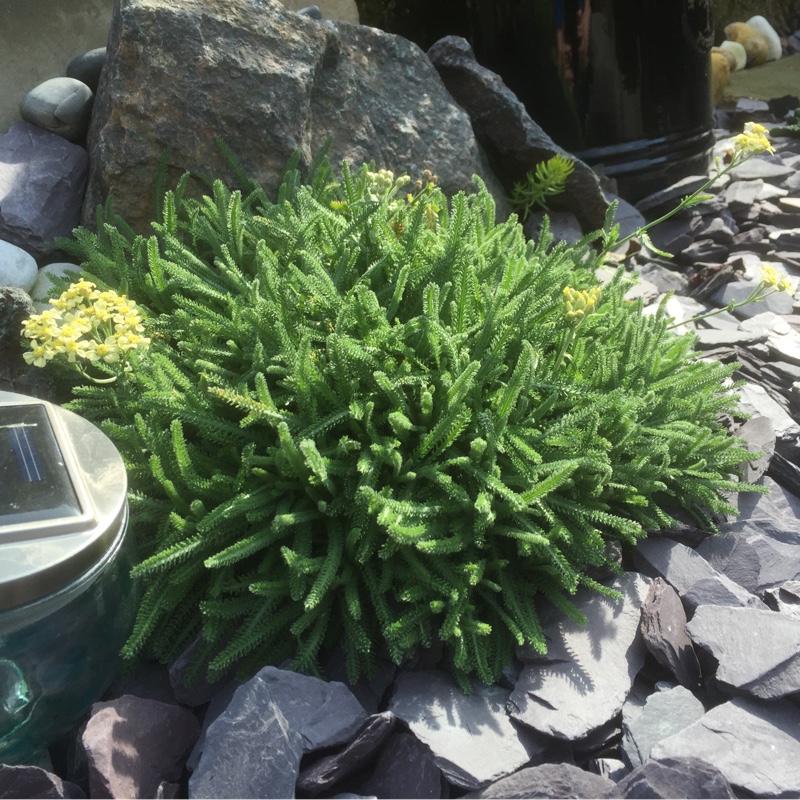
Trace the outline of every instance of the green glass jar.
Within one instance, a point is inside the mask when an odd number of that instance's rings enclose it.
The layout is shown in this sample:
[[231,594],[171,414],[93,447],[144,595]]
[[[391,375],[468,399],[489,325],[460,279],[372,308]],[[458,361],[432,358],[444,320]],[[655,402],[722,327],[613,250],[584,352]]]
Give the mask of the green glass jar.
[[83,418],[54,405],[13,393],[0,392],[0,763],[21,764],[34,762],[51,742],[77,724],[113,680],[118,670],[120,650],[131,630],[136,607],[130,574],[134,559],[127,531],[126,473],[121,457],[107,437]]

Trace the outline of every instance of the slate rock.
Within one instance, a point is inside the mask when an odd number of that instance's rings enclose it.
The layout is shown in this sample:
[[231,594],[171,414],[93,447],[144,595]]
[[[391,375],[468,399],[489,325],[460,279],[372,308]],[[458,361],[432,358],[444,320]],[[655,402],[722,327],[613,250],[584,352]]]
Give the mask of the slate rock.
[[789,403],[781,393],[775,392],[765,385],[749,382],[736,389],[739,397],[738,406],[745,414],[753,416],[766,416],[772,424],[778,440],[787,440],[795,438],[800,434],[800,426],[788,412]]
[[763,334],[753,333],[742,331],[699,329],[697,331],[698,337],[696,348],[699,350],[709,350],[723,345],[747,347],[757,343],[764,342],[768,337]]
[[764,181],[756,179],[754,180],[733,180],[725,189],[722,194],[724,201],[734,214],[741,209],[750,209],[756,201],[764,186]]
[[696,688],[700,682],[700,668],[690,640],[685,630],[686,616],[680,598],[673,588],[661,578],[656,578],[652,583],[641,610],[641,631],[647,648],[659,663],[670,671],[685,688]]
[[80,142],[85,139],[91,117],[94,94],[84,82],[68,77],[59,77],[47,80],[30,90],[24,97],[20,104],[20,115],[23,120],[52,133],[62,136],[70,142]]
[[360,769],[370,757],[375,754],[392,731],[395,725],[396,718],[392,712],[388,711],[370,716],[355,735],[352,741],[340,752],[323,757],[301,772],[296,785],[296,789],[312,796],[316,796]]
[[734,168],[728,173],[733,181],[760,179],[767,181],[777,181],[793,174],[794,170],[790,167],[785,166],[777,156],[762,156],[747,161]]
[[[453,101],[424,53],[412,42],[369,26],[339,23],[327,25],[283,8],[279,3],[243,0],[209,3],[177,3],[173,0],[128,0],[115,4],[110,26],[107,58],[97,96],[88,143],[92,163],[83,220],[90,225],[98,204],[110,193],[115,198],[115,209],[136,231],[146,231],[153,216],[152,184],[163,151],[170,149],[167,185],[186,171],[213,175],[231,184],[234,177],[214,138],[222,138],[250,176],[273,198],[292,154],[299,149],[301,169],[318,156],[329,135],[333,138],[327,156],[336,169],[344,159],[357,166],[374,159],[376,166],[419,178],[426,167],[434,171],[445,194],[474,189],[473,175],[480,175],[508,214],[504,192],[476,140],[467,114]],[[202,191],[203,183],[192,178],[188,191]]]
[[[706,184],[709,176],[696,176],[688,176],[665,188],[643,198],[635,203],[635,207],[649,219],[654,219],[660,216],[662,212],[673,210],[677,204],[686,196],[691,194]],[[713,185],[709,190],[713,192]]]
[[329,682],[297,673],[272,667],[265,667],[251,680],[260,682],[268,692],[270,697],[278,706],[293,731],[299,732],[302,738],[304,751],[308,752],[345,743],[351,740],[365,721],[368,715],[356,698],[344,684],[333,681]]
[[765,604],[773,610],[791,617],[800,620],[800,581],[788,581],[779,587],[776,587],[765,591],[764,598]]
[[397,671],[397,666],[387,657],[380,655],[376,658],[375,671],[370,677],[362,676],[354,685],[347,680],[347,661],[344,647],[338,647],[331,650],[323,656],[322,665],[323,670],[328,679],[332,681],[338,681],[345,684],[369,714],[376,714],[382,708],[384,695],[392,684]]
[[763,453],[758,457],[745,463],[742,470],[742,477],[745,482],[754,483],[766,473],[771,458],[775,450],[775,431],[772,423],[767,417],[757,416],[748,420],[736,432],[736,436],[745,442],[748,451],[754,454]]
[[92,797],[124,798],[139,797],[153,797],[161,781],[176,781],[180,778],[186,758],[199,734],[199,724],[193,713],[180,707],[129,695],[124,695],[114,700],[94,704],[81,739],[87,757],[90,792]]
[[[539,163],[557,154],[566,155],[529,116],[524,106],[497,74],[478,64],[468,40],[457,36],[447,36],[432,45],[427,54],[453,98],[468,114],[477,137],[484,148],[497,175],[508,191]],[[592,169],[576,158],[574,170],[567,180],[565,192],[548,199],[548,206],[556,210],[571,210],[577,217],[586,233],[602,227],[609,203],[602,192],[598,178]]]
[[7,800],[14,798],[85,798],[85,795],[77,785],[63,780],[51,772],[36,766],[13,766],[0,764],[0,799]]
[[232,669],[215,681],[209,682],[202,671],[193,681],[187,684],[186,679],[187,672],[192,665],[193,657],[202,641],[199,634],[184,650],[169,667],[169,680],[175,699],[184,706],[196,707],[209,703],[214,696],[231,680]]
[[711,579],[716,582],[743,605],[759,604],[760,600],[728,577],[719,572],[698,552],[684,545],[666,538],[654,536],[638,542],[633,552],[634,564],[653,577],[661,577],[675,589],[682,597],[700,581]]
[[396,692],[389,702],[389,709],[410,728],[411,732],[433,752],[436,763],[450,782],[470,790],[482,787],[511,773],[534,758],[543,748],[532,732],[514,725],[506,712],[509,692],[501,687],[475,684],[472,695],[465,695],[450,676],[440,671],[426,671],[400,673],[396,681]]
[[231,702],[236,691],[241,684],[237,681],[231,679],[211,698],[203,718],[199,736],[189,757],[186,765],[189,772],[195,771],[205,748],[206,738],[209,726],[225,712]]
[[423,744],[413,734],[402,732],[391,734],[383,748],[370,777],[358,788],[365,794],[369,794],[388,800],[402,800],[406,798],[417,798],[421,800],[435,800],[442,797],[443,776],[429,747]]
[[528,661],[510,698],[509,709],[514,719],[548,736],[571,741],[581,739],[603,726],[619,713],[636,675],[643,665],[646,651],[639,629],[640,610],[649,590],[650,580],[636,573],[625,573],[609,584],[623,595],[619,601],[588,591],[580,591],[572,601],[586,618],[585,626],[556,614],[551,622],[543,622],[543,629],[548,641],[548,653],[535,660],[522,659]]
[[32,289],[38,274],[38,267],[34,258],[21,248],[6,241],[0,240],[0,285],[19,289],[27,293]]
[[710,763],[692,756],[683,757],[663,757],[649,760],[626,776],[612,789],[601,797],[606,798],[668,798],[674,800],[682,798],[699,800],[701,798],[736,798],[731,786],[723,773]]
[[592,759],[587,762],[587,769],[616,783],[630,773],[630,768],[622,761],[618,759],[605,757]]
[[800,498],[780,485],[767,474],[757,483],[768,488],[768,493],[739,493],[733,502],[739,511],[739,516],[734,518],[740,521],[750,521],[769,520],[776,521],[783,525],[800,518]]
[[293,797],[301,757],[304,750],[303,737],[296,727],[288,722],[264,681],[258,675],[236,689],[230,702],[225,709],[208,727],[203,751],[196,768],[189,779],[189,798],[284,798]]
[[794,797],[800,795],[800,716],[796,705],[789,703],[778,704],[737,697],[710,710],[698,721],[656,745],[651,754],[654,759],[695,757],[714,765],[726,778],[736,793],[747,792],[751,796],[762,798]]
[[777,699],[800,692],[800,621],[768,610],[714,606],[699,606],[687,627],[688,634],[695,643],[712,654],[719,664],[715,677],[719,686],[726,690],[766,700]]
[[708,238],[696,240],[681,251],[680,258],[683,263],[693,264],[699,261],[722,263],[727,259],[730,249],[729,245],[720,243]]
[[701,718],[705,712],[703,704],[687,689],[681,686],[654,692],[648,697],[640,712],[632,718],[626,718],[624,708],[622,724],[623,736],[621,747],[631,767],[635,768],[647,761],[654,745],[658,742],[676,733]]
[[66,69],[66,76],[82,82],[89,87],[92,92],[96,93],[99,83],[101,73],[106,57],[106,47],[101,47],[90,50],[77,56],[70,61]]
[[610,779],[579,768],[566,762],[557,764],[543,764],[523,769],[497,781],[478,792],[467,793],[466,798],[505,798],[509,800],[529,798],[597,798],[614,787],[614,783]]
[[25,122],[17,122],[0,139],[0,238],[19,246],[38,257],[52,251],[51,241],[60,236],[69,236],[79,221],[88,172],[88,158],[85,149],[59,136]]
[[[760,594],[767,589],[779,586],[785,582],[800,579],[800,539],[796,532],[797,524],[777,527],[768,521],[745,520],[740,522],[727,523],[720,527],[721,534],[706,541],[697,549],[714,567],[751,593]],[[784,531],[788,531],[788,538],[795,538],[794,542],[781,541],[778,536],[784,535]]]
[[726,582],[721,581],[719,576],[699,580],[692,584],[688,590],[684,592],[681,598],[688,608],[694,610],[701,605],[712,605],[738,607],[746,607],[766,610],[767,606],[755,595],[742,590],[739,586],[735,584],[737,591],[732,591],[730,587],[732,582],[726,578]]

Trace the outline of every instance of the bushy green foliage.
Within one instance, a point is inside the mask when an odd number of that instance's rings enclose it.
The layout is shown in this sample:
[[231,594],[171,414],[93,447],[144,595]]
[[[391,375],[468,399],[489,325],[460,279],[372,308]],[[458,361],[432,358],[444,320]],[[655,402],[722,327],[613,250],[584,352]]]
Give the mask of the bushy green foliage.
[[574,170],[574,161],[568,157],[557,154],[546,161],[538,163],[535,168],[527,173],[522,181],[515,184],[510,199],[514,211],[518,213],[524,221],[535,206],[547,209],[546,198],[562,193],[565,189],[567,180]]
[[720,493],[743,488],[729,477],[749,454],[716,422],[736,401],[722,386],[734,367],[696,360],[692,335],[672,335],[663,312],[649,317],[622,296],[631,282],[622,270],[597,294],[591,247],[554,244],[545,230],[539,243],[527,242],[516,219],[498,225],[488,192],[446,199],[430,182],[406,197],[393,177],[361,170],[338,181],[323,163],[304,181],[290,168],[274,205],[252,184],[242,194],[215,182],[212,194],[197,201],[183,197],[184,183],[165,195],[154,236],[137,236],[107,211],[95,234],[80,228],[69,246],[97,285],[128,293],[149,315],[150,347],[113,386],[77,385],[71,408],[96,421],[118,446],[130,471],[132,523],[144,556],[135,573],[143,583],[144,597],[126,654],[171,659],[201,630],[198,664],[215,676],[235,662],[245,671],[292,656],[297,669],[315,671],[322,648],[344,642],[351,678],[368,671],[383,644],[398,663],[420,646],[444,642],[459,680],[493,681],[518,644],[546,650],[534,605],[539,595],[578,615],[567,599],[581,584],[608,591],[585,575],[587,566],[607,564],[606,539],[633,542],[647,530],[670,526],[669,508],[684,508],[706,526],[713,511],[731,510]]

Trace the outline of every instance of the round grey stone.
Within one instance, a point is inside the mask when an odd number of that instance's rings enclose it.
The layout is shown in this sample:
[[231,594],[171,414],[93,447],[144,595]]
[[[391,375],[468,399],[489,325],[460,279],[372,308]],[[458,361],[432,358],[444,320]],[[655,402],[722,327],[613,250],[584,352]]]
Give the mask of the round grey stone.
[[91,50],[77,56],[71,60],[66,69],[66,76],[81,81],[89,87],[91,91],[96,93],[98,87],[100,76],[106,57],[106,47]]
[[84,83],[73,78],[63,77],[48,80],[40,84],[26,94],[20,105],[20,115],[25,121],[62,136],[72,142],[80,142],[85,138],[91,116],[91,112],[94,96],[91,89]]

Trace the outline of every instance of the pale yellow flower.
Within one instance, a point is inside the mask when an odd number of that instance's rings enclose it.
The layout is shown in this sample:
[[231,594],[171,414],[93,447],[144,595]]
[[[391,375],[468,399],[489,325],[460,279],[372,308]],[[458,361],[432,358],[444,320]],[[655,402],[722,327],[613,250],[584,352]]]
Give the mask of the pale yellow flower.
[[785,291],[793,295],[794,291],[792,285],[788,278],[785,274],[781,273],[775,268],[766,264],[762,264],[761,271],[761,282],[767,286],[774,287],[778,291]]
[[594,311],[601,292],[600,288],[595,287],[589,290],[577,290],[570,287],[566,287],[563,291],[567,319],[571,321],[579,321]]
[[95,340],[91,340],[87,342],[86,353],[86,357],[89,361],[93,362],[101,360],[107,363],[112,363],[119,362],[120,358],[120,348],[116,336],[108,336],[102,343]]
[[31,344],[31,350],[27,351],[23,353],[23,359],[29,364],[39,367],[44,367],[48,361],[52,359],[57,353],[52,347],[34,340]]
[[774,153],[774,149],[770,143],[767,129],[763,126],[756,123],[750,122],[745,124],[743,133],[733,138],[734,158],[742,158],[765,152]]

